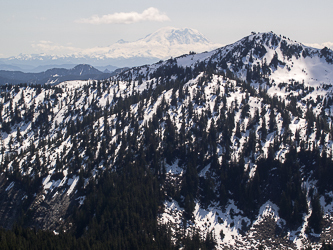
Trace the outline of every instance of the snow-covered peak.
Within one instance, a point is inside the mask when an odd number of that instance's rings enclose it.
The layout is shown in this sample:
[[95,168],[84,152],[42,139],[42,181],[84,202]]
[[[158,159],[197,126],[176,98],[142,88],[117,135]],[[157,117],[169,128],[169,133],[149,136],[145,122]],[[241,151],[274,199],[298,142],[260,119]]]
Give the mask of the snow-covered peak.
[[312,56],[316,55],[320,57],[324,57],[328,63],[332,63],[333,54],[332,50],[326,47],[322,49],[315,48],[307,46],[299,42],[292,40],[284,35],[279,35],[271,31],[270,32],[254,33],[254,32],[250,35],[243,38],[230,46],[238,46],[240,45],[244,47],[249,47],[249,45],[253,47],[259,47],[257,46],[263,47],[267,50],[279,50],[282,54],[290,59],[293,56],[297,58],[302,57]]
[[171,57],[176,57],[187,53],[190,51],[194,51],[198,53],[205,51],[209,51],[218,48],[222,46],[222,44],[212,43],[200,33],[196,30],[188,28],[181,28],[165,27],[154,32],[141,39],[134,41],[124,41],[122,38],[115,43],[105,47],[96,47],[79,50],[71,54],[55,54],[49,55],[45,54],[29,55],[22,55],[1,60],[6,63],[14,63],[19,64],[23,62],[33,63],[37,66],[44,64],[79,64],[83,63],[103,65],[111,64],[120,67],[135,66],[153,63],[161,59],[167,59]]
[[[264,78],[267,83],[282,84],[292,82],[304,83],[304,86],[315,87],[321,86],[324,83],[329,84],[333,84],[333,51],[327,48],[321,49],[312,48],[290,39],[284,36],[276,34],[272,32],[266,32],[262,33],[253,33],[243,38],[232,44],[204,53],[192,53],[176,57],[176,58],[152,65],[148,69],[144,69],[141,73],[145,75],[148,70],[158,71],[160,67],[171,67],[175,64],[182,67],[194,68],[197,64],[207,65],[221,72],[230,72],[239,79],[246,81],[258,81]],[[165,30],[157,31],[162,35],[156,36],[151,35],[145,38],[156,37],[163,37],[167,40],[163,34],[172,34],[172,27]],[[169,46],[172,48],[178,46]]]
[[149,43],[156,43],[172,45],[181,45],[186,44],[186,45],[198,43],[204,44],[208,44],[211,42],[200,33],[197,30],[188,28],[182,28],[164,27],[148,35],[144,38],[139,40]]

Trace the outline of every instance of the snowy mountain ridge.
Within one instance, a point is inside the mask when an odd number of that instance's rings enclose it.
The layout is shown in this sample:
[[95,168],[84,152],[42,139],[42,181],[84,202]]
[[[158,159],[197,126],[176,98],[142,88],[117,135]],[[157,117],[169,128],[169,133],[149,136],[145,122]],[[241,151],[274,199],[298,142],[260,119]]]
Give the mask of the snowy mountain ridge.
[[246,81],[250,78],[257,77],[257,80],[264,78],[267,83],[286,84],[293,82],[303,83],[307,86],[317,87],[324,85],[329,85],[333,83],[333,54],[332,50],[326,48],[322,49],[312,48],[284,37],[279,36],[271,32],[263,33],[253,34],[238,41],[233,44],[208,52],[178,57],[172,61],[171,59],[160,63],[149,66],[143,66],[141,72],[138,67],[132,70],[135,75],[144,75],[146,71],[153,72],[157,68],[170,65],[170,63],[175,63],[185,68],[187,67],[192,68],[202,63],[216,66],[218,71],[231,73],[240,80]]
[[[108,79],[100,81],[67,81],[54,86],[5,86],[1,88],[0,104],[1,120],[1,165],[0,188],[2,207],[0,214],[4,227],[10,227],[15,221],[9,214],[17,214],[23,203],[28,204],[30,216],[27,225],[58,232],[76,230],[74,225],[79,224],[83,235],[88,235],[96,223],[106,221],[113,226],[115,221],[106,219],[112,212],[99,216],[101,206],[93,191],[106,185],[104,173],[114,174],[110,191],[119,190],[117,180],[131,176],[142,178],[155,178],[155,184],[139,185],[153,190],[158,185],[160,201],[154,207],[158,224],[169,228],[171,240],[176,247],[183,247],[197,237],[219,249],[228,248],[258,248],[261,244],[270,249],[283,248],[300,249],[308,247],[320,248],[322,242],[332,244],[333,226],[333,163],[332,156],[333,120],[332,51],[313,49],[271,33],[251,34],[233,44],[205,53],[183,55],[154,64],[132,68]],[[17,206],[9,206],[8,197],[17,202]],[[141,204],[135,207],[140,210]]]

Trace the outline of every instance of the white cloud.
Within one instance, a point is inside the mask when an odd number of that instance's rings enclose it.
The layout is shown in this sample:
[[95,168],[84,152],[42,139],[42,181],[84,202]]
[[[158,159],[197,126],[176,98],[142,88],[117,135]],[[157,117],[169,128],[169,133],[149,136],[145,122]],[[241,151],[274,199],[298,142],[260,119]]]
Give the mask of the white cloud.
[[333,50],[333,42],[325,42],[320,44],[318,43],[304,43],[304,45],[311,47],[312,47],[316,48],[321,49],[325,47],[327,47]]
[[33,44],[31,46],[39,52],[48,53],[76,53],[81,51],[81,49],[70,46],[57,45],[50,41],[47,41],[43,40]]
[[123,12],[105,15],[101,16],[101,17],[97,15],[92,16],[89,18],[85,18],[77,20],[75,21],[79,23],[100,24],[129,24],[144,21],[156,21],[161,22],[170,20],[168,16],[165,14],[160,12],[157,8],[151,7],[142,12],[142,13],[133,12],[129,12],[127,13]]

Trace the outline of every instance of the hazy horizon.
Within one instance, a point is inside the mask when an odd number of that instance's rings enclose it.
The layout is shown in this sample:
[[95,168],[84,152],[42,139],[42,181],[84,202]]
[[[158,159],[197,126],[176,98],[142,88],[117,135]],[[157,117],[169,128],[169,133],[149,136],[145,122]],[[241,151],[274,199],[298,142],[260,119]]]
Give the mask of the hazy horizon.
[[228,1],[187,1],[178,2],[174,0],[163,2],[158,2],[149,0],[137,2],[133,1],[107,1],[103,0],[89,1],[65,1],[47,2],[40,0],[25,1],[21,0],[14,0],[3,3],[0,12],[0,18],[2,25],[0,29],[2,36],[0,54],[0,59],[21,54],[67,54],[86,49],[111,45],[122,39],[128,41],[135,41],[165,26],[180,28],[188,27],[197,30],[213,43],[230,44],[248,35],[253,31],[258,32],[272,31],[308,45],[318,47],[328,46],[333,49],[333,34],[332,29],[333,17],[330,12],[333,8],[333,1],[324,0],[315,2],[305,1],[289,1],[269,2],[261,0],[251,1],[240,0],[236,2]]

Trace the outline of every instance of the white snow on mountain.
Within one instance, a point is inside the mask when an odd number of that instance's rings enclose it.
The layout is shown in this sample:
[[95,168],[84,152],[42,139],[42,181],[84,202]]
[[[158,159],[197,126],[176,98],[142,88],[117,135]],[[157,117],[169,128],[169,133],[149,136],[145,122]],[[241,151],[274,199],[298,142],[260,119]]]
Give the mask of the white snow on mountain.
[[[260,132],[273,110],[276,115],[277,130],[268,134],[266,140],[260,144],[262,151],[252,157],[265,157],[276,136],[284,134],[283,121],[281,112],[258,95],[260,83],[251,81],[255,93],[250,95],[243,88],[240,80],[246,80],[246,66],[261,66],[272,63],[272,71],[267,75],[268,82],[262,82],[260,87],[265,89],[269,97],[278,96],[284,97],[287,105],[291,102],[286,96],[300,97],[296,105],[303,111],[300,115],[290,114],[290,140],[295,140],[297,130],[302,141],[311,141],[329,152],[333,149],[332,140],[326,139],[322,141],[315,139],[315,130],[307,136],[307,124],[305,116],[306,100],[312,99],[319,105],[313,106],[313,112],[318,115],[321,111],[331,114],[332,105],[327,110],[323,110],[320,101],[332,96],[333,65],[327,62],[320,50],[310,48],[298,43],[267,33],[262,33],[249,36],[231,45],[206,53],[186,55],[152,65],[133,68],[108,80],[109,85],[99,90],[95,89],[92,81],[67,81],[56,86],[60,89],[41,89],[39,94],[33,87],[25,87],[18,90],[10,90],[13,97],[12,103],[1,96],[0,100],[3,105],[3,121],[10,123],[10,110],[16,109],[25,114],[25,106],[33,111],[34,115],[30,123],[21,122],[7,132],[2,134],[3,145],[9,145],[19,152],[26,150],[33,145],[40,145],[40,139],[32,128],[32,122],[36,122],[40,111],[46,104],[51,106],[53,114],[48,116],[50,128],[44,141],[58,141],[53,148],[45,144],[44,148],[37,148],[38,154],[49,160],[45,173],[46,177],[43,181],[43,190],[63,186],[68,177],[51,181],[51,175],[55,172],[57,156],[61,154],[66,156],[74,146],[72,138],[67,131],[68,124],[84,118],[84,112],[92,110],[93,106],[105,107],[107,103],[115,103],[120,97],[125,98],[135,93],[141,93],[150,88],[155,90],[161,82],[172,79],[183,80],[182,92],[188,92],[183,99],[178,101],[175,105],[171,105],[172,96],[179,96],[180,89],[164,91],[154,98],[149,98],[141,103],[143,116],[138,129],[144,134],[145,125],[152,119],[162,101],[166,100],[170,108],[166,112],[178,132],[182,127],[182,110],[192,105],[194,114],[210,113],[207,124],[207,132],[212,122],[216,123],[222,117],[221,104],[216,101],[225,97],[225,110],[232,110],[235,128],[230,131],[231,157],[238,161],[243,149],[246,145],[250,130],[254,131],[255,138],[259,140]],[[203,238],[212,231],[219,247],[235,247],[239,249],[249,249],[256,248],[262,243],[256,238],[258,225],[270,220],[281,225],[286,223],[280,218],[278,206],[269,200],[262,204],[254,221],[245,216],[232,199],[223,209],[213,202],[206,208],[196,201],[192,221],[187,227],[184,234],[189,234],[197,228]],[[121,41],[114,45],[106,48],[100,48],[100,54],[104,56],[125,53],[115,47],[128,48],[129,53],[148,53],[143,49],[135,52],[135,48],[151,48],[150,55],[165,55],[163,49],[169,48],[169,55],[181,48],[186,47],[188,53],[189,45],[207,46],[214,46],[197,31],[189,29],[164,28],[136,42]],[[182,220],[184,210],[177,201],[171,198],[164,201],[164,210],[159,217],[159,223],[172,225],[172,234],[184,227]],[[293,242],[299,250],[306,246],[301,241],[306,238],[304,231],[307,225],[307,217],[304,217],[300,230],[288,232],[288,240]],[[172,165],[166,165],[167,180],[181,180],[184,173],[177,160]],[[77,189],[79,177],[72,169],[66,187],[67,195],[72,196]],[[165,72],[173,68],[192,71],[191,76],[178,79],[175,72],[171,73],[169,78],[154,74],[159,71]],[[100,116],[92,125],[97,136],[104,134],[104,117]],[[289,148],[288,143],[281,143],[274,157],[282,161]],[[105,169],[106,164],[102,163],[91,171],[91,175],[84,182],[94,181],[97,175]],[[220,74],[219,64],[225,59],[226,68],[238,78],[232,79]],[[245,159],[244,167],[248,169],[250,177],[254,175],[256,167],[249,157]],[[140,103],[133,103],[127,113],[137,117]],[[184,126],[186,130],[191,130],[195,120],[186,115]],[[84,148],[80,153],[83,170],[88,165],[86,152]],[[323,196],[321,199],[322,206],[326,214],[332,211],[332,203],[326,204]],[[107,124],[117,124],[118,120],[116,113],[106,117]],[[217,146],[216,152],[219,163],[224,158],[221,146]],[[118,139],[117,128],[111,128],[111,143]],[[257,116],[258,121],[250,128],[250,123],[255,120],[256,112],[260,114],[265,111],[264,117]],[[204,178],[211,165],[206,165],[199,174]],[[215,64],[216,70],[207,77],[210,69],[207,65]],[[124,134],[132,130],[129,122],[123,129]],[[301,49],[307,53],[304,57],[290,50],[297,51]],[[201,103],[195,100],[198,92],[205,101]],[[17,128],[20,128],[22,143],[17,140]],[[163,121],[158,133],[165,134],[165,127]],[[27,156],[19,160],[19,165],[23,165],[28,160]],[[96,151],[95,160],[102,147],[99,141]],[[245,105],[249,107],[247,115],[241,115]],[[207,66],[203,70],[196,68],[201,62]],[[113,153],[116,159],[121,142]],[[277,58],[277,67],[272,62],[276,52]],[[219,133],[216,140],[222,141],[223,134]],[[13,162],[9,162],[7,170],[13,169]],[[29,175],[29,170],[22,170],[22,174]],[[241,129],[236,137],[237,123]],[[305,85],[296,88],[295,82]],[[249,228],[247,234],[243,232],[243,228]],[[31,156],[30,163],[37,160]],[[331,115],[327,123],[332,124]],[[77,148],[84,142],[79,140]],[[71,170],[65,170],[64,177]],[[312,213],[309,205],[308,216]],[[52,95],[57,98],[46,99]],[[111,163],[109,169],[115,168]],[[75,112],[70,111],[75,108]]]
[[[64,54],[63,51],[64,46],[50,46],[49,43],[47,48],[44,41],[41,46],[33,45],[37,48],[43,49],[43,53],[37,54],[21,54],[18,56],[7,58],[4,62],[26,62],[37,61],[41,64],[52,61],[53,63],[57,61],[64,60],[74,62],[79,59],[88,61],[95,60],[102,61],[110,59],[150,58],[154,58],[154,61],[174,57],[193,51],[197,53],[212,50],[222,46],[222,44],[212,43],[200,33],[196,30],[188,28],[182,28],[164,27],[148,35],[144,38],[131,42],[120,39],[119,41],[111,45],[104,47],[97,47],[82,49],[75,49],[67,50],[68,52]],[[135,64],[139,65],[140,63]]]
[[133,42],[127,42],[122,40],[112,45],[105,47],[97,47],[90,49],[82,50],[82,55],[103,59],[104,58],[115,58],[122,57],[126,58],[133,57],[154,57],[164,59],[181,55],[190,51],[201,52],[211,50],[223,45],[217,44],[211,42],[196,30],[188,28],[179,29],[170,27],[166,27],[158,30],[146,36],[146,37]]

